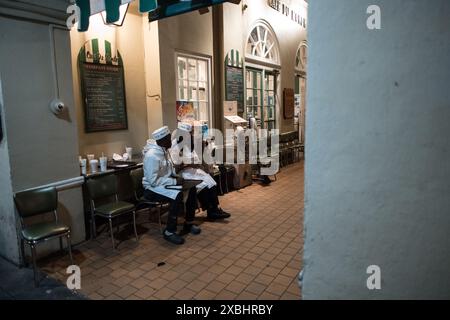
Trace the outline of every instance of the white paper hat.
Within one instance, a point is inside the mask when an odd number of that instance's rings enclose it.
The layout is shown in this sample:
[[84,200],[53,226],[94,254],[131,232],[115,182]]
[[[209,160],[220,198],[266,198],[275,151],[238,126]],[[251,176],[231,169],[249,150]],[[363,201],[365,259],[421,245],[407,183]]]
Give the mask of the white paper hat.
[[180,122],[178,125],[178,129],[186,131],[190,133],[192,130],[192,125],[190,123],[184,122]]
[[168,127],[166,126],[163,127],[153,132],[152,135],[155,140],[157,140],[157,141],[162,139],[168,135],[170,135],[170,132]]

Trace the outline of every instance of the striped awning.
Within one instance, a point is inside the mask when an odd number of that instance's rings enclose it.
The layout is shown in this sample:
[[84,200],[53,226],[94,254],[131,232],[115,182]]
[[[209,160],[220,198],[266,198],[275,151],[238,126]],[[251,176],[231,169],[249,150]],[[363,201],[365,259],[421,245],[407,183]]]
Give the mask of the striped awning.
[[241,1],[231,0],[150,0],[76,0],[76,3],[80,10],[80,19],[78,25],[78,31],[87,31],[89,27],[89,16],[105,11],[106,11],[106,23],[113,23],[118,21],[120,17],[120,12],[119,8],[122,4],[126,4],[135,1],[139,1],[139,11],[142,13],[150,12],[150,21],[158,20],[164,18],[200,9],[209,6],[227,2],[238,3]]

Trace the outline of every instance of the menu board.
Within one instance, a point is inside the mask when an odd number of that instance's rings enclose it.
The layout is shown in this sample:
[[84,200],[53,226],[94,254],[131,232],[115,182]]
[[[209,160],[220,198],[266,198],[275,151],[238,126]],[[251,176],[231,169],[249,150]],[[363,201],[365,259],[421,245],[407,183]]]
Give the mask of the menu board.
[[124,82],[124,72],[122,66],[111,65],[92,63],[82,63],[80,68],[83,99],[85,108],[85,129],[87,133],[114,130],[124,130],[128,129]]
[[237,101],[237,109],[238,113],[244,113],[244,82],[243,69],[238,67],[226,66],[226,101]]
[[284,118],[287,119],[291,119],[294,117],[294,113],[295,109],[294,110],[295,105],[294,96],[294,90],[289,88],[285,88],[283,93],[284,109]]

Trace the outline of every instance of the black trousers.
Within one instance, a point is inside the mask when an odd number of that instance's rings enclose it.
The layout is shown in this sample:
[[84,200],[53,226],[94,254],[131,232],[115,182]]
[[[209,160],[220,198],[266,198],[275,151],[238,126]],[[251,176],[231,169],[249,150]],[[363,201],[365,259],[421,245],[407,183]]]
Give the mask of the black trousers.
[[204,188],[197,196],[201,204],[203,210],[208,210],[208,212],[216,212],[218,209],[219,203],[217,187],[215,185],[214,187],[207,189],[209,188]]
[[[157,193],[153,192],[149,190],[145,190],[144,196],[147,200],[155,202],[164,202],[170,204],[167,222],[166,229],[168,232],[175,233],[177,230],[177,219],[179,212],[183,210],[183,192],[180,192],[175,200]],[[189,190],[189,194],[186,203],[186,211],[185,220],[187,224],[192,223],[195,217],[196,203],[196,188],[194,187]]]

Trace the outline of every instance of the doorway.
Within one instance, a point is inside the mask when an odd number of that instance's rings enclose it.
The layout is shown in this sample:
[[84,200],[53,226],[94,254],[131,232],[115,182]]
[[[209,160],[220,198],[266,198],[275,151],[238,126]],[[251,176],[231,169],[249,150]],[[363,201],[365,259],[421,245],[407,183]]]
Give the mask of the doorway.
[[267,71],[262,69],[252,68],[246,68],[246,117],[249,118],[253,117],[257,119],[258,128],[272,130],[276,128],[276,93],[277,73],[273,71]]

